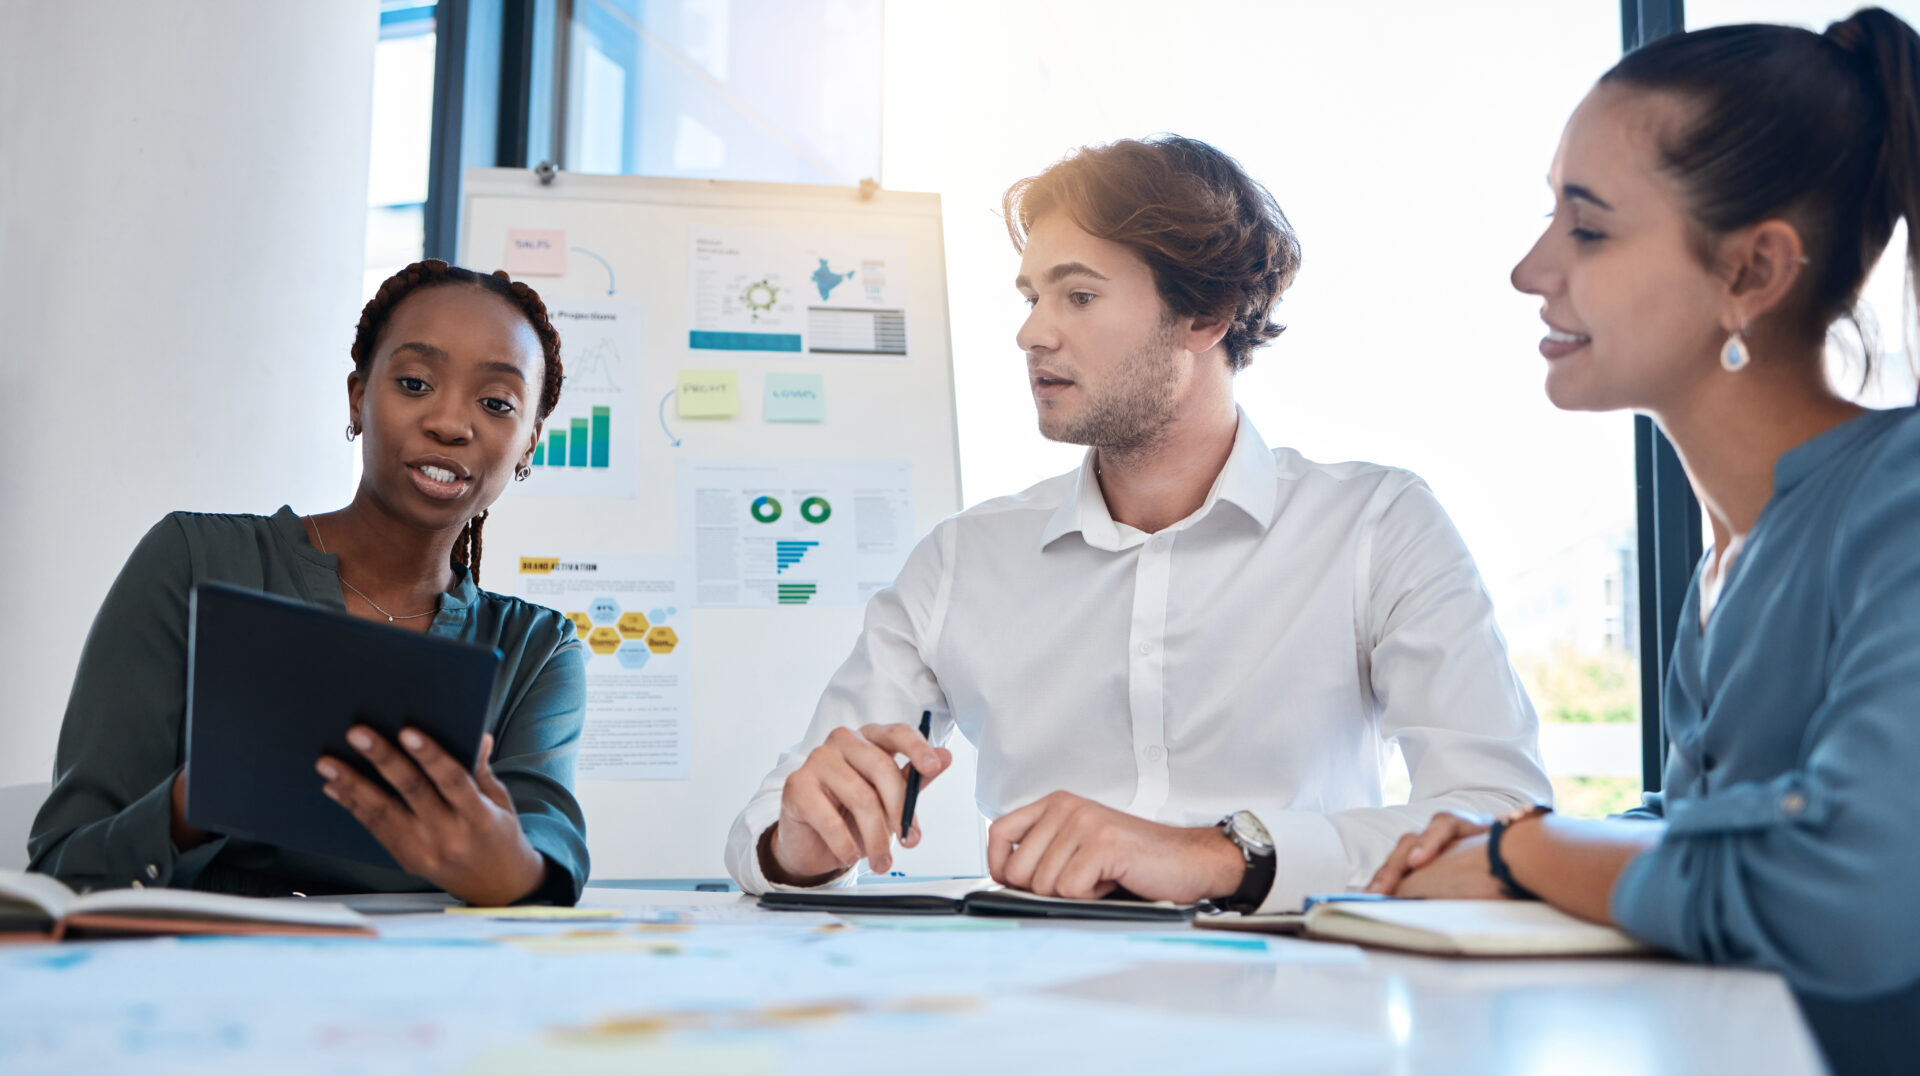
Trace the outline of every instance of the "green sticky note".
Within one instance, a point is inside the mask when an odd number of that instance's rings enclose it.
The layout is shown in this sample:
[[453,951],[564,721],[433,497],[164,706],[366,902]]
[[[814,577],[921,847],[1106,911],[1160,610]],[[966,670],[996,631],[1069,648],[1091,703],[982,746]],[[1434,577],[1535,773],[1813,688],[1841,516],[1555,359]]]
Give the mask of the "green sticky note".
[[734,371],[698,370],[679,370],[677,392],[677,415],[683,418],[728,418],[739,412],[738,374]]
[[765,377],[765,420],[772,422],[823,422],[825,417],[824,377],[820,374],[768,372]]

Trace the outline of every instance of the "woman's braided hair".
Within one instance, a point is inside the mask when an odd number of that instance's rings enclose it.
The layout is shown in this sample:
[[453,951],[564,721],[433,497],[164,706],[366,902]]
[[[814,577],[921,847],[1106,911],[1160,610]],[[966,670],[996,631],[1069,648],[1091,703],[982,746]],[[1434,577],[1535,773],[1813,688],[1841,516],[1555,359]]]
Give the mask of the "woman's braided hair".
[[[505,298],[521,311],[536,333],[544,353],[545,371],[536,417],[543,421],[553,412],[559,398],[563,377],[559,335],[550,322],[545,304],[530,286],[510,279],[504,271],[483,274],[436,259],[426,259],[410,264],[385,280],[362,310],[350,354],[358,372],[365,379],[375,356],[380,334],[401,302],[416,292],[433,287],[459,285],[479,287]],[[467,568],[474,583],[479,584],[483,526],[488,513],[483,511],[468,521],[454,544],[452,561]]]

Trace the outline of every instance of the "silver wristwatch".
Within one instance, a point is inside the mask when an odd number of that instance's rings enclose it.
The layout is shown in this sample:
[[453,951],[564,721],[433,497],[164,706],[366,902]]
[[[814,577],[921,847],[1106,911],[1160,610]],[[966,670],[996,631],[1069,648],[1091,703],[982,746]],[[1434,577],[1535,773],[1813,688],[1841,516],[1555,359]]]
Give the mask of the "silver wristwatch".
[[1267,896],[1274,882],[1277,865],[1276,851],[1271,835],[1262,822],[1250,811],[1240,810],[1224,818],[1219,824],[1222,831],[1240,850],[1245,860],[1246,868],[1241,884],[1232,895],[1219,902],[1227,911],[1251,912],[1257,909]]

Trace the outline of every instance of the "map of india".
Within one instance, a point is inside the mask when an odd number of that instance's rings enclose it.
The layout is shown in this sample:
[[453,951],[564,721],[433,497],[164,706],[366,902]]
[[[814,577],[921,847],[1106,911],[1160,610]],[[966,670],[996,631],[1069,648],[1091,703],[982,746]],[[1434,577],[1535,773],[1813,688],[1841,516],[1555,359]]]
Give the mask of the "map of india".
[[819,261],[818,267],[810,277],[817,287],[822,301],[827,301],[835,288],[853,276],[855,271],[850,270],[844,273],[836,273],[830,269],[828,259],[823,257]]

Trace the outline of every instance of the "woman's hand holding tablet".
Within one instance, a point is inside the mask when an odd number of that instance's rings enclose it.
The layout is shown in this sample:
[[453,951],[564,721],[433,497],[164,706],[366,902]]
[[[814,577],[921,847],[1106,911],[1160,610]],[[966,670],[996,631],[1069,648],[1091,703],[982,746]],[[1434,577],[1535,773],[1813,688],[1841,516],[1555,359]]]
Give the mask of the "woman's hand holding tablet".
[[322,756],[315,768],[327,780],[322,791],[353,814],[405,870],[476,906],[506,906],[526,897],[543,882],[546,860],[527,841],[508,793],[489,768],[494,737],[485,735],[473,773],[469,773],[428,737],[411,728],[402,732],[397,746],[365,726],[355,726],[347,738],[399,794],[398,800],[338,760]]

